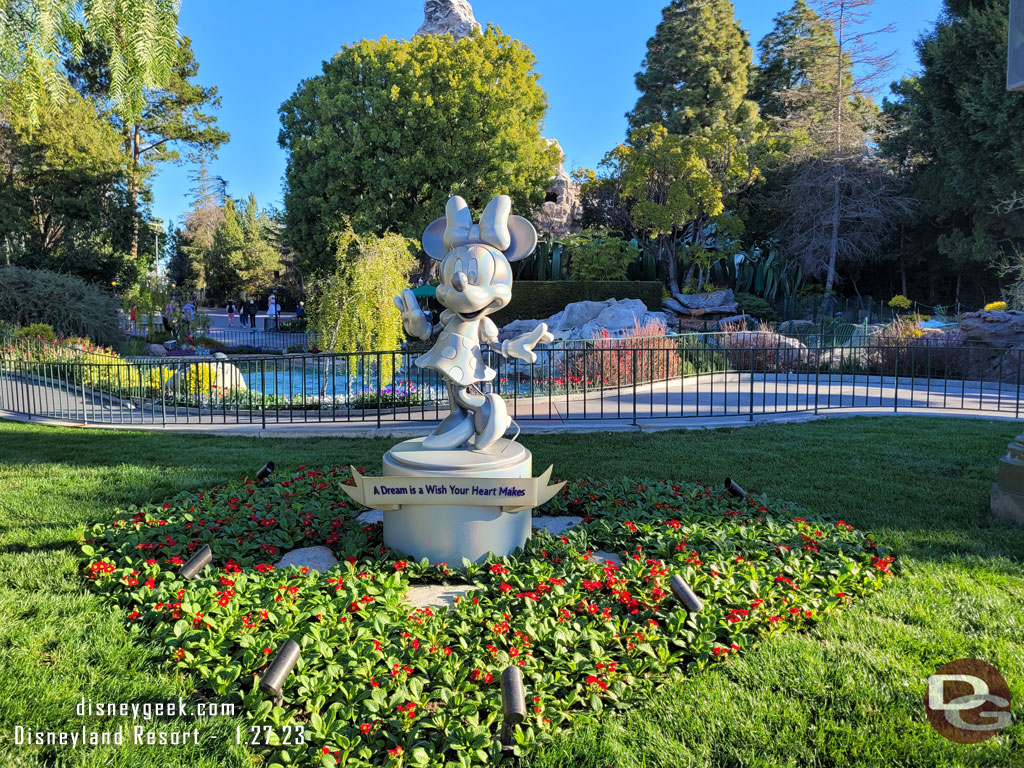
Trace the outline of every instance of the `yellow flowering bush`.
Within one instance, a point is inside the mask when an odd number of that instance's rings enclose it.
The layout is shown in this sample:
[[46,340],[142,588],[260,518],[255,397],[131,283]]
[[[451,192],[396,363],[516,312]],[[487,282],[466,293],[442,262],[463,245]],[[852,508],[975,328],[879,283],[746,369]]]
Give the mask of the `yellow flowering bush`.
[[911,308],[912,302],[906,297],[902,295],[896,295],[889,301],[888,306],[894,309],[907,310]]
[[997,302],[992,302],[984,306],[984,311],[1005,311],[1007,308],[1007,303],[1004,301],[995,301]]

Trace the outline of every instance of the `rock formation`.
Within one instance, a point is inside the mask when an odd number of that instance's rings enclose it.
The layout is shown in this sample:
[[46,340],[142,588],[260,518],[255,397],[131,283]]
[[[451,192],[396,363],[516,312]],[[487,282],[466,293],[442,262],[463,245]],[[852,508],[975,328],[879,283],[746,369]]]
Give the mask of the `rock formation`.
[[[666,315],[660,312],[651,312],[639,299],[608,299],[603,301],[585,301],[570,303],[561,311],[544,320],[555,340],[590,339],[603,336],[605,332],[613,336],[625,335],[638,326],[642,327],[653,322],[666,326]],[[522,319],[508,324],[499,330],[499,340],[505,340],[533,330],[542,320]]]
[[424,5],[425,20],[415,35],[431,35],[450,34],[457,40],[470,35],[474,31],[481,31],[481,25],[475,20],[471,4],[466,0],[425,0]]
[[533,221],[539,233],[551,235],[557,239],[579,230],[582,213],[579,186],[571,177],[564,167],[565,155],[557,141],[552,139],[547,139],[548,144],[557,147],[561,158],[554,181],[547,191],[545,201],[535,215]]

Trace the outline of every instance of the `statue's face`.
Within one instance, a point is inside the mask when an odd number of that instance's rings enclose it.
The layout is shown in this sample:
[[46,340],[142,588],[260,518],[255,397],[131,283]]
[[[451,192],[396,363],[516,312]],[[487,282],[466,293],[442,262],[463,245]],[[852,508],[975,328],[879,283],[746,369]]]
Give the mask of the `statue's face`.
[[494,312],[508,304],[511,297],[511,269],[506,257],[499,251],[484,244],[470,244],[456,247],[446,254],[440,265],[441,283],[437,288],[436,297],[444,306],[466,320]]

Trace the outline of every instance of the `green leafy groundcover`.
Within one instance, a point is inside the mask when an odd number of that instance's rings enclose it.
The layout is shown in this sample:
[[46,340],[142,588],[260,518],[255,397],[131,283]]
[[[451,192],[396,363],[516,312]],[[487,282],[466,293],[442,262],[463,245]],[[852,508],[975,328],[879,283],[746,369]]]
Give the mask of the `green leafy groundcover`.
[[[82,549],[91,586],[123,607],[134,630],[165,645],[168,663],[201,679],[200,695],[233,702],[253,724],[274,726],[272,741],[288,726],[303,726],[305,743],[266,748],[268,763],[312,765],[469,765],[493,761],[501,722],[500,673],[511,664],[523,668],[530,717],[516,730],[517,749],[531,749],[565,726],[637,703],[670,681],[717,664],[773,634],[802,629],[883,585],[894,562],[874,540],[840,520],[814,519],[789,504],[753,497],[735,499],[700,485],[629,479],[572,481],[541,513],[582,515],[583,523],[562,536],[537,529],[523,553],[478,564],[431,564],[407,561],[382,545],[381,526],[355,520],[361,510],[339,488],[349,474],[338,466],[322,471],[299,466],[288,478],[264,488],[245,478],[212,489],[179,494],[165,503],[119,510],[111,522],[95,526]],[[283,707],[276,707],[257,686],[260,673],[287,636],[300,642],[303,657],[286,683]],[[446,611],[412,609],[402,601],[408,585],[419,583],[471,583],[477,588]],[[320,544],[332,548],[340,563],[325,574],[273,565],[287,549]],[[679,573],[706,602],[702,613],[690,617],[668,590],[672,574]],[[178,567],[205,543],[212,547],[215,561],[195,582],[178,577]],[[619,568],[592,555],[598,549],[620,554],[624,564]]]

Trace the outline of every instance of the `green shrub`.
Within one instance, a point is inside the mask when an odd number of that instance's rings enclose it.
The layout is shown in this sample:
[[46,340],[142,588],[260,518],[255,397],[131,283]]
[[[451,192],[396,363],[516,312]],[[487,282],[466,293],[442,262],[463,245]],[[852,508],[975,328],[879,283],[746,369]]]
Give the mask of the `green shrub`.
[[606,229],[588,229],[566,240],[566,244],[571,253],[570,272],[574,280],[622,280],[626,278],[628,265],[639,258],[639,249],[630,242],[613,236]]
[[652,311],[660,311],[663,287],[661,281],[516,281],[512,287],[512,303],[492,316],[498,327],[518,319],[544,319],[564,309],[567,304],[586,300],[593,301],[603,301],[610,298],[621,299],[631,298],[640,300]]
[[104,287],[88,283],[79,277],[45,270],[3,266],[0,270],[0,321],[20,326],[29,326],[34,323],[48,324],[57,335],[85,337],[100,345],[112,345],[120,339],[118,316],[119,303]]
[[150,344],[161,344],[176,337],[174,335],[166,331],[153,331],[145,336],[146,342]]
[[25,327],[16,330],[14,334],[15,338],[37,338],[49,341],[55,340],[56,336],[54,330],[49,324],[43,323],[33,323]]
[[760,321],[771,322],[778,322],[780,318],[775,309],[763,298],[747,293],[736,293],[735,296],[738,306],[738,312],[742,314],[746,314]]

